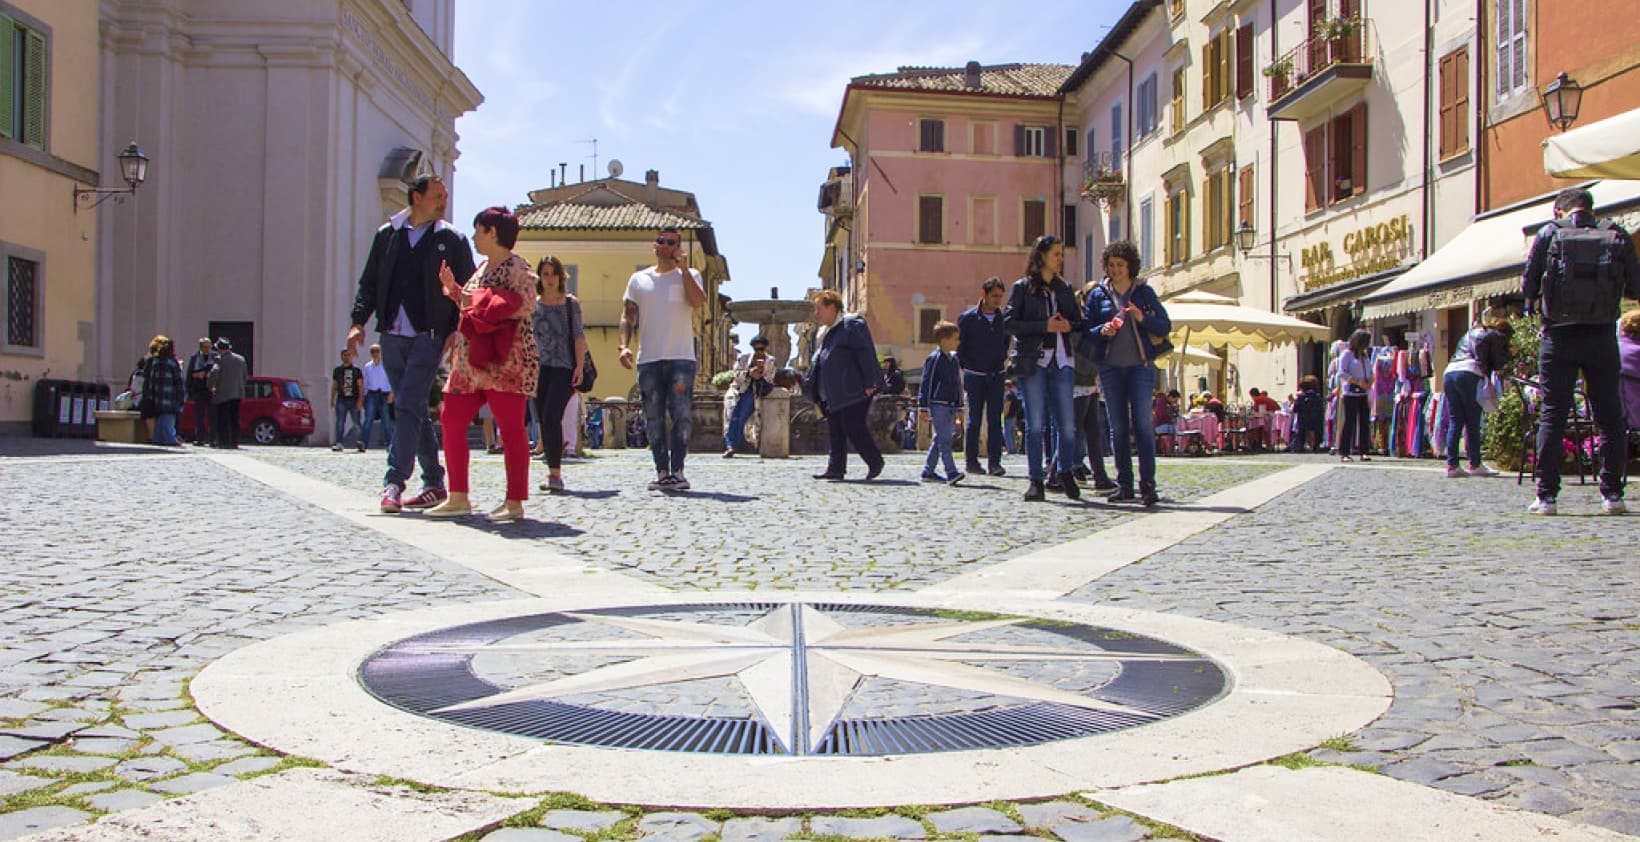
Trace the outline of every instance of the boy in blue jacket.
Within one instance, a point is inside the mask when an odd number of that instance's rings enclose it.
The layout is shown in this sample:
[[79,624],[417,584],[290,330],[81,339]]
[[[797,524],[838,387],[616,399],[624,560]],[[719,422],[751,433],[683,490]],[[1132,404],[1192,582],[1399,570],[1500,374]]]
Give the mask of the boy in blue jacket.
[[[944,482],[954,485],[965,479],[965,474],[957,470],[953,449],[955,420],[962,407],[964,393],[960,365],[955,355],[959,344],[959,328],[951,322],[941,320],[933,330],[938,347],[925,360],[918,392],[918,405],[929,414],[933,436],[921,479],[928,482]],[[936,465],[942,459],[946,474],[943,478],[936,471]]]

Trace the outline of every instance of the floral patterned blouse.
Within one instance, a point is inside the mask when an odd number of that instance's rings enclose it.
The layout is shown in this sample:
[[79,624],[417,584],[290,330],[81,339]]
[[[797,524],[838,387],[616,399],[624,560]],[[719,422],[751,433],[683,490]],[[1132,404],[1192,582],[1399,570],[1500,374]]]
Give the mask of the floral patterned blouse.
[[483,369],[476,369],[468,363],[466,338],[459,332],[455,332],[448,362],[451,371],[443,391],[453,394],[470,394],[485,390],[509,392],[531,396],[535,395],[539,373],[538,351],[531,324],[537,292],[538,278],[522,257],[515,254],[491,267],[487,259],[479,264],[473,276],[464,286],[464,291],[471,292],[481,288],[504,289],[524,296],[524,305],[520,308],[517,318],[520,324],[506,360],[501,364]]

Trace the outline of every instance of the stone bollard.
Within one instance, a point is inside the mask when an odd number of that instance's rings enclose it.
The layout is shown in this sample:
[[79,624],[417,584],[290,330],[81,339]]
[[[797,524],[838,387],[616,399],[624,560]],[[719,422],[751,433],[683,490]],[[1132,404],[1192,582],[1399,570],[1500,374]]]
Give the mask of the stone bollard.
[[792,390],[784,388],[776,388],[758,401],[759,429],[758,451],[761,458],[788,458],[790,451],[790,430]]
[[606,449],[626,449],[627,421],[626,415],[627,406],[623,398],[610,398],[602,403],[604,431],[603,444]]

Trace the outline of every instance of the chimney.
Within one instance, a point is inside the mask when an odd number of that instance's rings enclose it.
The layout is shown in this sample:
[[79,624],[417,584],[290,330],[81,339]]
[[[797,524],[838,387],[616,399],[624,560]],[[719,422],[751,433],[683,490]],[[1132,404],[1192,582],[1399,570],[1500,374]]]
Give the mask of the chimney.
[[578,183],[585,181],[585,163],[579,165],[579,174]]
[[557,179],[557,174],[556,170],[549,170],[549,187],[554,189],[557,185],[556,183]]
[[646,194],[647,203],[652,207],[658,207],[658,191],[659,175],[658,170],[651,169],[646,171],[645,176],[645,183],[647,187]]
[[559,174],[558,183],[560,186],[567,185],[567,162],[559,162]]
[[976,61],[970,61],[965,65],[964,78],[964,83],[966,88],[970,90],[981,90],[981,65]]
[[778,287],[771,287],[770,298],[776,300],[779,298],[778,291]]

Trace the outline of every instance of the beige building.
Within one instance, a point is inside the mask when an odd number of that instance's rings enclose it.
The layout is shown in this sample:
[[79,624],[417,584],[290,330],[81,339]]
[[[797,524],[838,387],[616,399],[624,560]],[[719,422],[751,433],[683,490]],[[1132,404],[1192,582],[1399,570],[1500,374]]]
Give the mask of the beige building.
[[714,228],[702,216],[694,193],[659,186],[659,172],[650,169],[643,184],[612,177],[530,191],[531,204],[517,207],[521,228],[515,251],[535,265],[543,255],[552,254],[566,265],[566,288],[581,301],[590,350],[599,373],[594,392],[598,396],[635,397],[636,375],[618,364],[619,324],[626,285],[633,272],[655,263],[651,246],[661,227],[678,227],[692,268],[700,271],[708,304],[695,312],[697,391],[707,391],[713,374],[733,367],[734,355],[724,297],[717,290],[728,278],[727,261],[718,249]]
[[[481,103],[480,93],[452,62],[454,0],[313,0],[301,3],[246,3],[235,0],[103,0],[101,11],[101,56],[86,56],[78,65],[105,69],[100,92],[89,87],[76,102],[101,102],[100,159],[134,138],[153,159],[150,181],[125,207],[103,206],[97,244],[94,370],[100,378],[122,379],[142,345],[157,331],[173,335],[185,349],[199,336],[228,336],[257,373],[296,377],[321,404],[349,323],[351,300],[375,228],[406,203],[405,181],[424,171],[440,174],[450,183],[457,153],[454,121]],[[320,408],[320,437],[328,435],[329,413]]]
[[[0,0],[0,197],[0,263],[4,264],[4,291],[0,305],[0,433],[25,433],[32,415],[34,386],[40,379],[95,380],[93,284],[99,213],[75,207],[74,188],[122,184],[113,151],[99,152],[97,98],[99,74],[97,4],[51,0]],[[131,206],[108,205],[108,213],[131,213]]]

